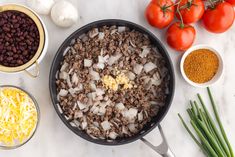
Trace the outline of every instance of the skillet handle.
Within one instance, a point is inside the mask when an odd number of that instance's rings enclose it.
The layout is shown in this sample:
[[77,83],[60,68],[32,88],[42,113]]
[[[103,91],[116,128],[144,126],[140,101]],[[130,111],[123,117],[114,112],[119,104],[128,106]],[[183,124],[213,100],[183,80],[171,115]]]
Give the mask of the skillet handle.
[[169,147],[166,139],[162,129],[161,125],[158,125],[159,130],[163,140],[161,144],[159,146],[155,146],[153,145],[148,141],[144,138],[141,138],[142,141],[151,148],[158,153],[163,157],[175,157],[175,156]]

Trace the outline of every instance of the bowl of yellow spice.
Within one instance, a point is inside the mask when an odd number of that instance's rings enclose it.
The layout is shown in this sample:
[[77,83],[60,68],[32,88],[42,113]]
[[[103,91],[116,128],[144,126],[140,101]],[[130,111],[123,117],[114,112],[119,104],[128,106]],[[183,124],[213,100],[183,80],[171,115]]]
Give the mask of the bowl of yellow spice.
[[223,70],[223,63],[221,55],[216,50],[209,46],[205,45],[196,45],[187,50],[182,57],[180,64],[180,67],[181,73],[184,79],[190,84],[196,87],[206,87],[211,85],[218,81],[221,76],[222,76]]
[[12,149],[17,148],[23,145],[29,141],[31,139],[35,132],[37,128],[39,121],[39,108],[36,101],[35,100],[29,93],[22,89],[18,87],[12,86],[0,86],[0,142],[0,149]]

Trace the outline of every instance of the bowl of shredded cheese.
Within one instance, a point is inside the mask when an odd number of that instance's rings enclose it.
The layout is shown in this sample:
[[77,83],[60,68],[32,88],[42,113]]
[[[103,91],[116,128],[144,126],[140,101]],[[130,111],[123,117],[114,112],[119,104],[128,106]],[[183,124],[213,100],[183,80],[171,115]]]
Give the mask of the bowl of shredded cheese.
[[40,114],[38,105],[36,101],[29,93],[22,89],[18,87],[12,86],[0,86],[0,149],[12,149],[17,148],[23,145],[29,141],[31,139],[35,132],[37,128],[39,121],[39,116]]

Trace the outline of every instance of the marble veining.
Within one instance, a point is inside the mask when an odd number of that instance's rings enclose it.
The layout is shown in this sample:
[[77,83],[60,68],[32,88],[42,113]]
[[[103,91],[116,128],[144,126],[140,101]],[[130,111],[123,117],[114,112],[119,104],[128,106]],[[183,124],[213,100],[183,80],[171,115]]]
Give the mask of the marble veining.
[[[191,139],[182,126],[177,117],[178,111],[186,118],[186,110],[188,99],[195,99],[198,92],[206,95],[206,90],[192,87],[186,83],[180,75],[179,66],[179,60],[182,55],[168,47],[165,41],[165,30],[160,31],[149,26],[144,18],[144,10],[149,1],[139,0],[70,0],[78,8],[80,16],[79,22],[75,25],[68,29],[60,28],[54,25],[48,16],[41,16],[47,27],[49,34],[49,48],[45,58],[40,65],[40,76],[36,79],[32,79],[25,74],[9,75],[0,73],[0,85],[10,84],[22,87],[31,93],[35,97],[39,104],[41,112],[41,119],[39,127],[35,135],[29,143],[19,149],[6,151],[0,149],[0,157],[64,157],[68,156],[97,157],[125,157],[129,156],[142,157],[155,157],[160,156],[141,142],[140,140],[133,143],[121,146],[113,147],[103,146],[90,143],[75,135],[64,125],[55,112],[50,99],[48,86],[49,70],[52,60],[59,46],[64,40],[69,35],[75,30],[88,23],[102,19],[115,18],[128,20],[139,24],[147,28],[155,34],[162,42],[166,47],[173,62],[175,70],[176,82],[176,89],[174,98],[171,109],[161,124],[164,130],[170,146],[177,157],[203,157],[202,153]],[[207,44],[212,46],[220,52],[224,60],[225,66],[224,74],[221,80],[216,84],[212,88],[219,110],[223,122],[232,146],[235,146],[235,124],[233,121],[235,118],[235,88],[234,84],[235,78],[234,62],[235,54],[235,24],[228,32],[221,34],[212,34],[202,29],[200,23],[195,25],[197,29],[197,38],[194,44]],[[161,140],[158,130],[155,129],[145,137],[157,145]],[[0,3],[16,3],[25,4],[25,0],[0,0]]]

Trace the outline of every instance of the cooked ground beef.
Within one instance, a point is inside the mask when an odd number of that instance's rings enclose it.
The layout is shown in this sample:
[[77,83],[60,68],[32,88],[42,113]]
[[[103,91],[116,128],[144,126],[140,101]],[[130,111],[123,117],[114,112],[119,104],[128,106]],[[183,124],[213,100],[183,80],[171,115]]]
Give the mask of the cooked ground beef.
[[146,123],[150,121],[152,117],[157,115],[158,112],[165,103],[168,92],[169,80],[170,79],[164,58],[152,44],[147,36],[137,31],[124,27],[119,27],[115,26],[109,27],[105,26],[100,28],[95,28],[71,42],[71,46],[66,49],[64,53],[64,59],[61,64],[61,68],[58,72],[56,78],[59,106],[64,114],[73,126],[83,130],[93,138],[104,139],[113,139],[133,136],[141,130]]

